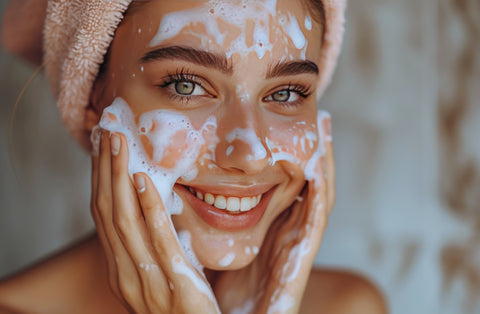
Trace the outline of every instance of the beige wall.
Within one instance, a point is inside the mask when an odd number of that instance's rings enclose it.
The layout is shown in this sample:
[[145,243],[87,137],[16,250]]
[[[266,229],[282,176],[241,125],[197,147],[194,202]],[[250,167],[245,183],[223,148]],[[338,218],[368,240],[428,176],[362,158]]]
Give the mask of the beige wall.
[[[480,2],[476,0],[351,0],[349,4],[346,43],[333,84],[319,105],[332,113],[338,175],[338,199],[316,264],[353,269],[368,275],[386,292],[393,313],[472,313],[480,311],[477,300],[480,290],[480,161]],[[42,76],[35,79],[20,102],[14,124],[11,151],[18,181],[9,162],[7,142],[9,117],[16,97],[33,71],[1,51],[0,58],[0,94],[2,98],[0,109],[0,198],[2,202],[0,214],[0,276],[5,275],[86,234],[92,227],[88,209],[89,157],[73,144],[60,124],[47,83]]]

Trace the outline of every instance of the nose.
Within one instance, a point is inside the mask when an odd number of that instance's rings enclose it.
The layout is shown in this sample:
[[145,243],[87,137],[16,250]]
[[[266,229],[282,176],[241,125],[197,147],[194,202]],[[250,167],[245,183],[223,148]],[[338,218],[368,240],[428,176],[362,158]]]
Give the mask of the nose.
[[254,107],[240,102],[235,108],[227,111],[219,123],[218,133],[219,139],[215,153],[216,163],[218,167],[231,171],[238,171],[242,173],[252,175],[260,172],[269,165],[269,160],[271,156],[265,141],[265,134],[262,124]]

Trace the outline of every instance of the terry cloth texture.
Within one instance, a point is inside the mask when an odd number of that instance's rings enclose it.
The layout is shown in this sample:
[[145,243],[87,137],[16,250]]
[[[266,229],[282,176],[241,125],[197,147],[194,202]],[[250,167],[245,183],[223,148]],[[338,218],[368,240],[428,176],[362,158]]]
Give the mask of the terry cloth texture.
[[47,8],[47,12],[44,29],[44,59],[47,75],[49,79],[55,96],[62,120],[70,132],[85,148],[90,149],[89,135],[84,128],[84,118],[93,84],[115,32],[131,0],[49,0]]
[[[89,135],[84,128],[84,118],[93,84],[115,32],[128,6],[132,0],[49,0],[44,27],[43,56],[46,68],[46,72],[57,100],[57,104],[64,123],[70,132],[86,149],[90,149]],[[331,80],[340,50],[344,31],[344,13],[347,0],[324,0],[325,20],[325,29],[321,60],[319,66],[321,76],[318,95],[321,95]]]

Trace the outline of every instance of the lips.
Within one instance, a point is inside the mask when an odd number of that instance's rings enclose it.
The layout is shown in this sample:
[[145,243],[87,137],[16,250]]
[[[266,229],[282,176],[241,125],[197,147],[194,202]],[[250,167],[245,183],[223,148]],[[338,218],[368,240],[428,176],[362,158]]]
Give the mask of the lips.
[[217,229],[228,231],[238,231],[248,229],[256,225],[260,220],[265,212],[276,186],[271,187],[258,188],[254,191],[237,191],[237,194],[233,189],[227,193],[210,188],[191,187],[178,184],[175,185],[177,191],[191,206],[196,214],[208,224]]
[[254,196],[240,197],[233,196],[215,195],[211,193],[207,192],[203,192],[192,187],[189,187],[189,191],[199,199],[219,209],[225,210],[229,212],[238,214],[242,212],[246,212],[251,210],[258,205],[261,199],[262,194]]

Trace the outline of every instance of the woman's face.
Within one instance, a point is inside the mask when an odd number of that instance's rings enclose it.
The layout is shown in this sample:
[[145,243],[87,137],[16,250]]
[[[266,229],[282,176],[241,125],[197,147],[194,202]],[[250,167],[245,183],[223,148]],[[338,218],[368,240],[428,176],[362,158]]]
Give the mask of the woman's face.
[[[107,68],[98,84],[102,85],[100,106],[107,107],[119,96],[128,104],[138,124],[141,116],[154,111],[177,113],[191,124],[203,136],[193,176],[179,178],[173,188],[183,201],[182,214],[172,216],[176,231],[189,231],[193,250],[200,263],[210,269],[235,269],[247,265],[256,255],[270,226],[277,216],[295,201],[305,184],[304,168],[317,146],[317,125],[316,92],[321,43],[321,26],[310,19],[310,14],[301,1],[286,0],[272,1],[151,1],[131,9],[117,31],[110,52]],[[161,159],[155,159],[155,140],[147,136],[142,136],[142,143],[148,155],[159,165],[166,168],[173,167],[183,158],[182,154],[193,142],[187,133],[180,130],[170,137]]]

